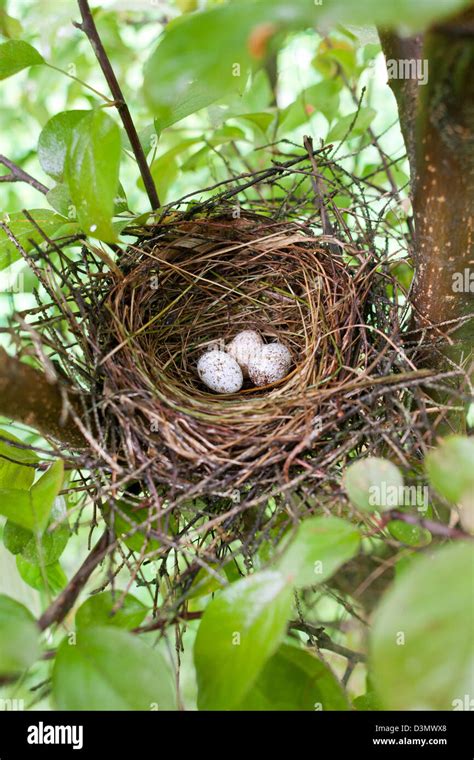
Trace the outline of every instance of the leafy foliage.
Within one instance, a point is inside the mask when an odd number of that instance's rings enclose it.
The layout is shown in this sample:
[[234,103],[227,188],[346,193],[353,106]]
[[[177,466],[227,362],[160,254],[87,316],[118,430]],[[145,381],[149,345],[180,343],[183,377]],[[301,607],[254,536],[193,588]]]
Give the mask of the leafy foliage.
[[[88,494],[87,458],[69,458],[69,471],[44,439],[11,428],[7,417],[0,432],[0,510],[2,535],[0,588],[9,590],[12,565],[24,603],[43,613],[68,584],[89,550],[91,526],[104,521],[118,552],[106,555],[67,616],[68,634],[50,624],[46,642],[27,606],[0,594],[0,676],[24,677],[27,689],[52,675],[52,707],[63,710],[169,710],[193,706],[194,692],[200,710],[310,710],[449,709],[470,690],[467,678],[472,664],[472,546],[466,535],[474,530],[473,438],[446,438],[421,461],[368,456],[362,447],[340,453],[337,476],[327,484],[319,472],[305,495],[304,517],[295,530],[297,507],[283,490],[241,516],[253,526],[244,542],[239,525],[219,523],[215,516],[228,496],[212,495],[207,502],[184,495],[179,510],[170,510],[164,485],[147,482],[161,508],[155,513],[139,482],[126,488],[117,474],[94,504]],[[353,198],[359,193],[374,219],[383,218],[390,232],[384,242],[387,265],[398,276],[397,303],[404,304],[414,268],[401,257],[409,214],[408,172],[392,102],[375,84],[381,49],[373,32],[350,24],[418,31],[467,7],[469,0],[398,0],[394,2],[338,0],[246,0],[198,3],[179,0],[168,4],[169,18],[159,34],[156,10],[94,8],[94,18],[131,111],[149,171],[163,204],[196,190],[203,201],[230,176],[245,176],[303,154],[303,135],[334,145],[334,155],[343,156],[337,179],[328,161],[318,158],[318,173],[343,224],[357,237],[358,211]],[[39,302],[48,303],[48,341],[40,350],[65,382],[56,349],[58,335],[69,339],[70,329],[49,299],[53,287],[79,317],[82,305],[54,267],[60,258],[93,288],[94,278],[106,278],[131,240],[130,231],[157,218],[150,213],[143,173],[138,172],[136,146],[120,119],[124,104],[112,100],[92,54],[79,32],[70,34],[70,8],[43,18],[44,3],[13,18],[0,4],[0,78],[6,102],[0,117],[1,136],[19,169],[40,178],[40,186],[23,181],[1,182],[0,271],[16,274],[21,247],[34,263],[44,245],[81,232],[82,236],[51,256],[53,266],[15,293],[6,287],[0,301],[1,330],[9,333],[12,313],[28,314],[21,336],[28,362],[38,354],[34,312]],[[264,181],[246,191],[245,200],[257,206],[265,197],[285,216],[288,198],[301,202],[301,214],[314,219],[314,200],[306,206],[298,184],[283,172],[269,192]],[[91,374],[106,385],[100,369],[73,347],[70,354],[81,383]],[[431,487],[429,503],[406,499],[405,481]],[[340,662],[355,651],[359,666],[347,683]],[[97,248],[105,268],[87,265],[88,237]],[[175,693],[175,683],[185,680],[192,696]],[[189,546],[197,547],[197,566],[190,560]],[[326,485],[331,493],[331,513],[324,498]],[[173,660],[176,640],[185,652]],[[161,221],[168,222],[174,213],[165,208]],[[193,645],[194,669],[186,660]],[[368,629],[369,663],[364,663]],[[343,253],[351,266],[351,247]],[[178,543],[188,529],[188,544]],[[51,707],[46,693],[42,706]]]

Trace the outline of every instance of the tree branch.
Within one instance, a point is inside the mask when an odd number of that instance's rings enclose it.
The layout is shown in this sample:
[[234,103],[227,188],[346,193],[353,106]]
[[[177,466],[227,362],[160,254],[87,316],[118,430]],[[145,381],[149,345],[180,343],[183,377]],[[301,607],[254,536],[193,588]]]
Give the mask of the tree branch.
[[[410,167],[412,194],[415,188],[417,175],[416,154],[416,124],[420,87],[416,78],[390,78],[388,83],[395,97],[399,111],[400,125],[406,148]],[[379,29],[379,35],[386,61],[410,61],[414,63],[409,67],[409,72],[413,74],[416,72],[416,63],[421,57],[423,40],[421,36],[403,38],[391,31]]]
[[113,96],[118,111],[127,134],[140,171],[152,210],[159,208],[160,202],[152,176],[132,118],[127,104],[106,52],[99,35],[87,0],[77,0],[83,23],[74,23],[74,26],[84,32],[88,38]]
[[67,409],[65,392],[57,382],[49,382],[43,373],[7,354],[4,349],[0,347],[0,414],[8,418],[21,422],[34,428],[46,436],[55,438],[64,444],[76,448],[82,448],[86,445],[83,437],[71,419],[67,417]]
[[0,176],[0,182],[24,182],[30,185],[43,194],[48,194],[49,188],[37,180],[32,176],[26,172],[20,167],[5,156],[0,154],[0,164],[10,169],[10,173]]
[[413,292],[416,326],[427,330],[427,335],[436,337],[440,332],[436,324],[458,319],[460,327],[451,333],[457,343],[451,348],[447,347],[445,353],[456,362],[471,351],[474,339],[474,320],[468,316],[474,314],[474,291],[470,278],[474,262],[474,95],[474,35],[468,31],[474,20],[474,10],[472,8],[451,22],[456,27],[466,24],[466,37],[451,36],[449,23],[426,34],[423,54],[428,64],[429,75],[428,84],[424,86],[418,113],[416,154],[417,176],[414,197],[414,209],[417,234],[416,261],[417,269]]
[[351,650],[332,641],[323,628],[312,625],[300,620],[294,620],[289,622],[289,629],[297,630],[302,632],[315,639],[318,648],[336,653],[344,657],[350,662],[355,664],[366,661],[366,656],[362,653]]
[[62,622],[74,604],[86,583],[95,569],[105,557],[109,551],[110,537],[108,528],[101,537],[71,580],[69,582],[66,587],[42,615],[38,622],[40,629],[44,630],[54,624]]

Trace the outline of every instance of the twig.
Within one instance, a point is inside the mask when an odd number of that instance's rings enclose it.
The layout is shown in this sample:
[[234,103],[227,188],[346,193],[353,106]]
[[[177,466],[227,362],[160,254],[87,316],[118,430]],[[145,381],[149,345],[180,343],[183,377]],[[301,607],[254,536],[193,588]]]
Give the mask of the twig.
[[75,27],[84,32],[88,38],[113,96],[118,111],[127,134],[140,171],[149,200],[153,211],[160,207],[160,203],[153,178],[128,107],[117,79],[99,35],[87,0],[77,0],[82,19],[82,23],[73,22]]
[[160,630],[169,624],[170,625],[177,623],[182,623],[194,620],[201,619],[203,615],[203,611],[192,611],[190,612],[183,612],[178,614],[172,618],[165,617],[159,618],[145,625],[132,630],[133,633],[140,633]]
[[[316,199],[320,213],[323,232],[325,235],[334,236],[334,229],[331,224],[325,204],[324,198],[327,192],[322,178],[319,172],[313,150],[313,142],[311,137],[305,136],[303,140],[304,146],[308,154],[312,169],[311,180]],[[340,252],[338,248],[336,252]]]
[[289,629],[302,631],[316,640],[318,648],[336,653],[344,657],[350,662],[355,664],[359,662],[365,662],[366,656],[362,653],[351,650],[332,641],[328,635],[324,632],[323,628],[315,626],[300,620],[293,620],[289,622]]
[[0,176],[0,182],[25,182],[40,192],[46,195],[49,191],[49,188],[26,172],[20,167],[5,156],[0,154],[0,164],[10,169],[10,173]]
[[54,624],[62,622],[74,604],[82,590],[92,573],[108,553],[110,537],[108,529],[106,529],[99,540],[76,573],[59,596],[54,601],[43,614],[37,624],[42,631]]

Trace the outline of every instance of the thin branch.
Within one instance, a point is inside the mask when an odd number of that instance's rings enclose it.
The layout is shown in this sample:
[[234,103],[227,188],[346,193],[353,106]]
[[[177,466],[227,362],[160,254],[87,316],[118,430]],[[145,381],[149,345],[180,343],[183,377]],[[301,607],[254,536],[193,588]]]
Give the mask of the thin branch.
[[307,634],[315,639],[318,648],[336,653],[344,657],[350,662],[356,664],[359,662],[365,662],[366,658],[365,654],[351,650],[332,641],[329,636],[325,633],[323,628],[315,626],[300,620],[293,620],[289,622],[289,628],[293,630],[297,630]]
[[32,176],[26,172],[20,167],[5,156],[0,154],[0,163],[9,169],[10,169],[10,173],[5,175],[0,176],[0,182],[25,182],[40,192],[46,195],[49,191],[49,188],[37,180]]
[[117,79],[99,35],[87,0],[77,0],[83,23],[74,22],[74,26],[84,32],[88,38],[113,96],[118,111],[127,134],[140,171],[149,200],[153,211],[160,207],[160,203],[153,178],[128,107]]
[[62,622],[73,606],[86,583],[95,569],[102,561],[109,552],[110,535],[107,529],[89,554],[81,566],[62,592],[54,601],[43,614],[37,624],[42,631],[54,624]]

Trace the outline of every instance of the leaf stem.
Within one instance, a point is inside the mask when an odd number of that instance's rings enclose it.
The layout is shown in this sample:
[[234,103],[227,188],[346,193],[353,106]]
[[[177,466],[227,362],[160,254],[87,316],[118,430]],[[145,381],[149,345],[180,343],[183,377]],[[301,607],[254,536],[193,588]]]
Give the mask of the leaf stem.
[[79,83],[102,99],[108,104],[114,104],[114,102],[104,94],[99,91],[87,83],[76,76],[71,74],[65,70],[50,63],[45,63],[48,67],[58,72]]

